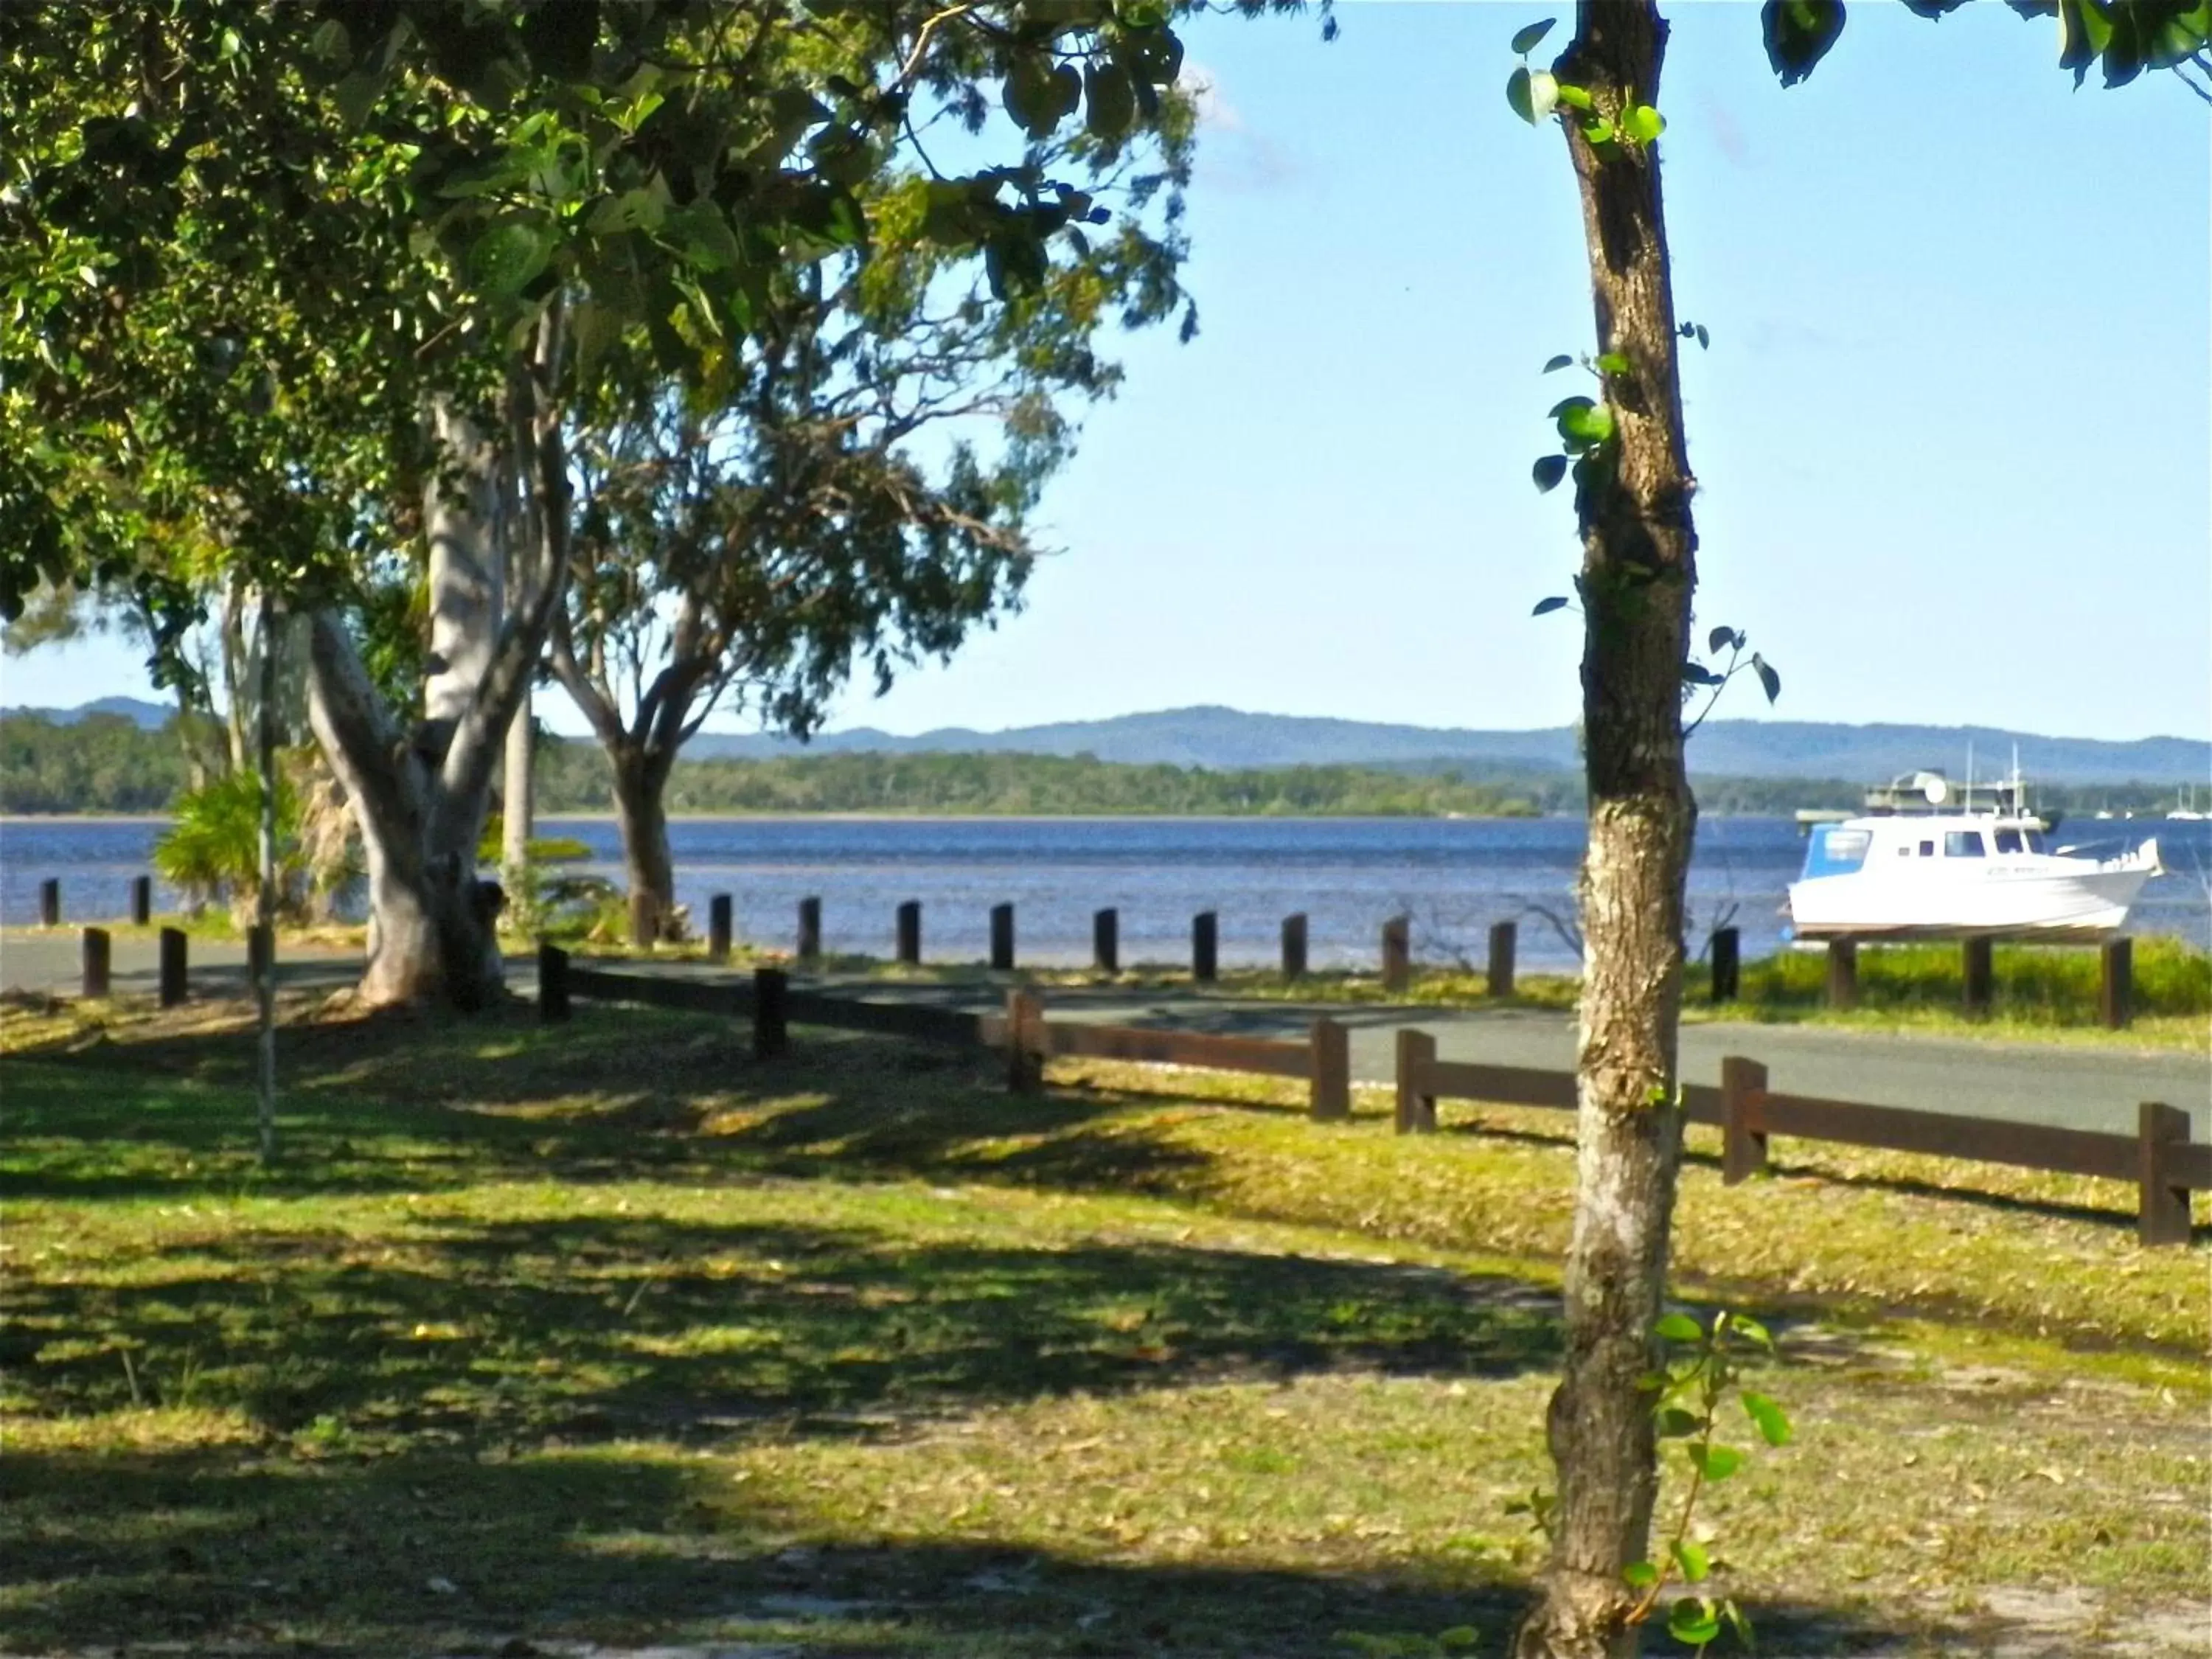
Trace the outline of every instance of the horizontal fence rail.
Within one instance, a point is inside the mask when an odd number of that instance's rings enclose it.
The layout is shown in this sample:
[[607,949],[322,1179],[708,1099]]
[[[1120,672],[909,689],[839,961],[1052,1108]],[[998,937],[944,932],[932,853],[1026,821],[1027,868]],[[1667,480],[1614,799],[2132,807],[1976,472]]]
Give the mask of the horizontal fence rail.
[[[539,951],[541,1018],[564,1019],[572,1000],[608,1000],[753,1020],[756,1054],[781,1053],[788,1022],[1004,1052],[1010,1088],[1034,1088],[1045,1058],[1085,1058],[1305,1079],[1316,1120],[1339,1120],[1351,1114],[1347,1030],[1336,1020],[1316,1018],[1306,1042],[1048,1018],[1032,992],[1010,992],[1004,1014],[976,1012],[790,988],[781,969],[758,969],[750,981],[708,981],[577,964],[555,946]],[[1681,1085],[1674,1103],[1689,1121],[1723,1130],[1724,1181],[1733,1185],[1767,1168],[1769,1137],[1779,1136],[2134,1182],[2138,1188],[2138,1235],[2146,1244],[2187,1243],[2191,1237],[2190,1194],[2212,1188],[2212,1143],[2191,1140],[2188,1115],[2163,1103],[2143,1103],[2136,1135],[2066,1128],[1790,1094],[1770,1089],[1765,1066],[1741,1056],[1724,1059],[1722,1085]],[[1401,1133],[1434,1133],[1438,1098],[1571,1111],[1577,1103],[1577,1076],[1571,1072],[1438,1060],[1432,1034],[1403,1027],[1396,1032],[1396,1123]]]

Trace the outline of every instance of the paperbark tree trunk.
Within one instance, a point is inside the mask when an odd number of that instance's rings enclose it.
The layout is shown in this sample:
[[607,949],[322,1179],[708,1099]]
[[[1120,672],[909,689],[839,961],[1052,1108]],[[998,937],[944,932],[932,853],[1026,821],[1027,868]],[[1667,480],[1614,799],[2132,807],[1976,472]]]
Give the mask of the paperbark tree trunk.
[[327,610],[313,617],[310,649],[310,718],[323,750],[346,791],[363,840],[371,917],[369,961],[357,994],[371,1004],[440,1000],[473,1009],[499,993],[502,974],[487,887],[477,881],[476,857],[495,769],[565,589],[570,506],[566,455],[553,389],[557,380],[561,317],[557,303],[545,313],[530,365],[515,377],[522,428],[533,447],[525,465],[535,496],[536,563],[527,601],[500,617],[493,449],[447,410],[433,417],[455,471],[430,501],[433,638],[423,720],[404,732],[371,683],[343,614]]
[[612,762],[614,800],[623,846],[633,920],[642,936],[637,942],[648,944],[672,937],[674,912],[673,868],[664,795],[672,755],[664,756],[628,741],[609,757]]
[[[1695,549],[1657,153],[1652,147],[1591,146],[1571,119],[1567,139],[1580,187],[1600,352],[1625,356],[1629,371],[1607,378],[1616,436],[1577,495],[1586,635],[1582,680],[1590,830],[1581,893],[1587,953],[1580,1007],[1577,1211],[1565,1281],[1565,1372],[1547,1417],[1559,1498],[1542,1595],[1516,1638],[1518,1659],[1618,1659],[1638,1645],[1624,1568],[1646,1556],[1657,1483],[1652,1400],[1638,1382],[1657,1360],[1651,1330],[1662,1306],[1680,1139],[1680,1112],[1673,1104],[1683,956],[1683,889],[1696,817],[1684,769],[1680,673],[1687,654]],[[1667,27],[1650,0],[1582,0],[1576,33],[1555,72],[1590,92],[1596,112],[1615,120],[1634,104],[1656,104]]]

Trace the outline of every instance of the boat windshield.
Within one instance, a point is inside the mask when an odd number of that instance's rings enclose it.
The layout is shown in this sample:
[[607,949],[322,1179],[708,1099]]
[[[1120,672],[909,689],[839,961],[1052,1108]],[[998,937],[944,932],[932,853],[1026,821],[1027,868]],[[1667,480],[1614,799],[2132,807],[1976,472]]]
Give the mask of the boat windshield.
[[2040,832],[2032,827],[2007,825],[1995,830],[1995,848],[1998,854],[2027,853],[2041,854],[2046,850]]
[[1982,836],[1978,830],[1947,831],[1944,837],[1944,854],[1946,857],[1966,857],[1978,858],[1984,855],[1985,849]]
[[1810,835],[1802,879],[1852,873],[1863,867],[1872,839],[1869,830],[1826,823],[1814,827]]

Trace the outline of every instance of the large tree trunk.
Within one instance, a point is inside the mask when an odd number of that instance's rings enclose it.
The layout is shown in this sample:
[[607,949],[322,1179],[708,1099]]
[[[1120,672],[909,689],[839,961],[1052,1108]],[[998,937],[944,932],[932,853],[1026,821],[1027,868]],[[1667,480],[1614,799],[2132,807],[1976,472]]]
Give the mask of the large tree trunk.
[[[1565,1360],[1547,1425],[1559,1486],[1551,1556],[1540,1601],[1518,1635],[1520,1659],[1607,1659],[1635,1651],[1634,1600],[1622,1571],[1646,1555],[1657,1482],[1652,1398],[1638,1383],[1656,1361],[1652,1329],[1662,1308],[1681,1135],[1674,1101],[1685,881],[1695,820],[1683,764],[1680,677],[1687,653],[1695,551],[1657,155],[1652,148],[1592,147],[1570,119],[1567,138],[1581,189],[1600,353],[1620,353],[1631,368],[1607,382],[1617,436],[1578,491],[1586,639],[1582,677],[1590,831],[1581,893],[1587,954],[1580,1012],[1577,1206],[1565,1284]],[[1656,102],[1667,28],[1650,0],[1582,0],[1575,38],[1556,68],[1561,79],[1588,88],[1597,112],[1617,121],[1626,106]]]
[[502,975],[489,887],[477,879],[476,855],[495,768],[565,590],[570,490],[554,387],[558,377],[561,313],[557,302],[544,313],[532,362],[515,377],[519,426],[533,447],[525,466],[537,503],[531,519],[538,543],[528,599],[501,619],[493,450],[447,410],[434,417],[453,470],[428,503],[432,562],[432,654],[422,722],[404,734],[370,682],[343,615],[326,610],[313,617],[310,656],[310,717],[320,744],[347,793],[363,837],[371,915],[369,961],[358,994],[372,1004],[441,1000],[470,1009],[499,994]]
[[628,742],[611,751],[613,796],[623,845],[635,943],[647,945],[674,936],[673,868],[664,797],[671,759],[640,744]]

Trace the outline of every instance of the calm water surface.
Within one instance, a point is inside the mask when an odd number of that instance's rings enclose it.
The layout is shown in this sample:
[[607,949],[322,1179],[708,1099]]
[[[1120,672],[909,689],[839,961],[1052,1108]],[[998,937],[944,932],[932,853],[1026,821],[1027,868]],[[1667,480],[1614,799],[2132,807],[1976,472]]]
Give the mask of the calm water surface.
[[[1517,920],[1522,962],[1534,969],[1572,967],[1574,952],[1540,912],[1568,917],[1586,829],[1580,817],[1534,819],[692,819],[672,825],[679,898],[702,927],[710,893],[733,894],[740,936],[781,946],[792,939],[799,897],[822,897],[825,948],[889,955],[896,905],[911,898],[923,902],[925,956],[971,961],[987,955],[989,907],[1014,902],[1021,958],[1042,963],[1088,960],[1094,909],[1118,907],[1124,962],[1188,960],[1191,915],[1217,910],[1224,963],[1273,962],[1283,915],[1305,911],[1316,965],[1372,963],[1381,921],[1399,912],[1412,915],[1416,952],[1429,959],[1481,958],[1490,923]],[[36,920],[39,881],[61,878],[65,921],[93,921],[126,914],[130,878],[146,870],[158,823],[16,819],[0,823],[0,919],[15,925]],[[1801,866],[1803,845],[1790,819],[1739,817],[1702,822],[1690,879],[1692,939],[1726,919],[1741,927],[1747,954],[1764,954],[1782,942],[1784,891]],[[2212,869],[2212,822],[2068,820],[2054,839],[2106,856],[2155,833],[2170,871],[2144,889],[2130,931],[2179,934],[2212,947],[2205,872]],[[586,841],[599,872],[620,879],[619,839],[611,822],[554,817],[541,829]]]

